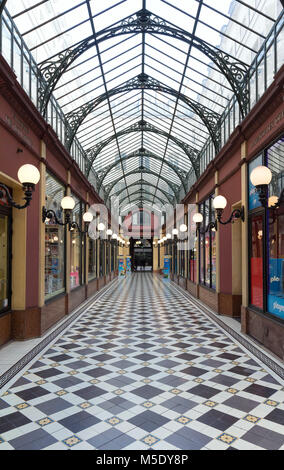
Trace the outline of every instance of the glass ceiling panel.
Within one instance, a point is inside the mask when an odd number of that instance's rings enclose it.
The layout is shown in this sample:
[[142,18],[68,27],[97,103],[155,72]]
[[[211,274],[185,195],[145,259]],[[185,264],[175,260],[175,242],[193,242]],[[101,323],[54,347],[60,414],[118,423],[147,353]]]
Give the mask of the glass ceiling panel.
[[[180,186],[181,181],[176,172],[165,162],[187,172],[193,167],[190,159],[182,148],[184,144],[201,153],[210,134],[202,113],[213,112],[222,114],[233,94],[232,85],[210,55],[202,52],[198,47],[202,44],[210,47],[213,52],[225,51],[232,62],[250,65],[280,12],[281,6],[278,0],[267,2],[260,0],[203,0],[108,0],[104,2],[81,0],[7,0],[7,7],[26,43],[38,64],[44,67],[47,60],[58,61],[58,54],[68,54],[84,40],[92,41],[92,45],[74,59],[53,84],[51,90],[68,119],[74,118],[79,119],[81,107],[105,94],[103,101],[93,108],[78,123],[76,136],[89,158],[94,158],[93,167],[96,172],[113,163],[118,163],[105,177],[103,184],[107,185],[120,178],[114,189],[126,187],[124,194],[128,194],[126,186],[140,179],[154,185],[144,189],[154,196],[164,197],[158,187],[173,195],[170,185],[161,178]],[[171,28],[177,28],[187,40],[181,41],[166,30],[149,30],[145,34],[131,29],[108,35],[109,39],[101,40],[105,32],[115,26],[120,26],[122,21],[132,14],[130,25],[137,17],[136,13],[144,8],[163,19]],[[161,90],[142,89],[137,78],[142,73],[159,82],[162,87],[170,88],[167,93]],[[142,148],[156,155],[159,159],[137,156],[120,162],[122,158]],[[130,126],[137,126],[140,121],[146,121],[148,125],[134,132],[129,132]],[[123,92],[113,94],[113,88],[124,86]],[[139,171],[142,162],[145,169],[157,175]],[[95,156],[96,146],[101,143],[107,143],[100,147],[100,152]],[[125,174],[136,170],[137,174],[125,178]],[[148,132],[149,126],[153,126],[157,132]],[[94,33],[98,35],[99,41],[94,40]]]

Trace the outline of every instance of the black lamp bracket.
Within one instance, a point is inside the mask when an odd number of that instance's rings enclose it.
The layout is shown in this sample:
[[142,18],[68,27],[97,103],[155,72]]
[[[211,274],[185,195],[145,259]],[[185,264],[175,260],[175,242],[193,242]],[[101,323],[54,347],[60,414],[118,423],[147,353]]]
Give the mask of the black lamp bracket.
[[24,209],[29,206],[32,199],[32,194],[35,188],[35,185],[30,183],[24,183],[23,186],[24,193],[25,195],[24,200],[26,201],[25,204],[21,205],[16,203],[13,199],[8,188],[5,184],[1,183],[0,184],[0,199],[6,196],[9,204],[11,206],[18,209]]
[[223,209],[216,209],[217,216],[217,220],[220,224],[225,225],[229,224],[230,223],[234,223],[235,220],[240,219],[244,222],[245,218],[245,213],[244,208],[242,205],[241,209],[234,209],[231,214],[229,218],[225,221],[222,221],[221,219],[222,217]]

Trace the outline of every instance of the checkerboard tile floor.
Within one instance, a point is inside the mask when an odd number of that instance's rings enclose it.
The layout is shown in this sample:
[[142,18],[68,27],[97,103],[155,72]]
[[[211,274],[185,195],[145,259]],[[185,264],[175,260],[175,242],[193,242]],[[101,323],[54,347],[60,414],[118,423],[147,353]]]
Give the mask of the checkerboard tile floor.
[[102,450],[133,449],[138,450],[245,449],[284,449],[284,388],[253,357],[231,339],[197,307],[164,280],[149,273],[137,273],[124,280],[119,280],[65,332],[50,347],[0,398],[0,449],[32,450],[45,449],[98,449]]

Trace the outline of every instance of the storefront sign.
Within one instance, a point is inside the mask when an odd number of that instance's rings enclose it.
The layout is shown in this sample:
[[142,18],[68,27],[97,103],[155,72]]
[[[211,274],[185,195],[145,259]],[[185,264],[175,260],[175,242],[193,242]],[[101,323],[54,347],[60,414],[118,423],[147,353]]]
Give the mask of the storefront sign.
[[260,141],[276,127],[284,118],[284,110],[283,110],[271,121],[257,137],[253,142],[252,145],[252,147],[256,146]]
[[23,121],[14,113],[12,116],[7,115],[5,116],[5,120],[9,127],[23,140],[30,146],[33,147],[33,145],[32,141],[30,137],[30,131],[29,129]]

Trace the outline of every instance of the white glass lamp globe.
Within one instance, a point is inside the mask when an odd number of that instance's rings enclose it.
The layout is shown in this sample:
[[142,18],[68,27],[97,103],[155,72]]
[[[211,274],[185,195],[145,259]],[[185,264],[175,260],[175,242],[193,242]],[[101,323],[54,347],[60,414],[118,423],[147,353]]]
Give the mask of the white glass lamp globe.
[[195,213],[193,217],[193,222],[196,223],[202,223],[203,221],[203,215],[200,213]]
[[270,169],[265,166],[258,166],[251,171],[250,179],[251,183],[255,186],[264,185],[269,185],[271,181],[272,177],[272,174]]
[[74,199],[70,196],[66,196],[62,199],[61,204],[61,206],[63,210],[73,210],[76,204]]
[[268,207],[269,207],[273,206],[277,204],[279,199],[278,197],[273,195],[274,196],[270,196],[268,200]]
[[107,235],[110,236],[111,236],[113,232],[112,231],[111,229],[108,229],[106,232]]
[[213,200],[213,205],[215,209],[225,209],[226,205],[227,205],[227,201],[225,197],[220,195],[218,196],[216,196]]
[[174,235],[178,235],[178,229],[174,228],[172,231],[173,236]]
[[180,231],[182,232],[186,232],[187,230],[187,225],[183,224],[180,226]]
[[98,226],[98,231],[104,231],[105,229],[105,225],[103,223],[99,223]]
[[21,166],[18,171],[18,180],[19,180],[21,184],[32,184],[36,185],[39,182],[40,178],[40,173],[38,169],[33,165],[29,164],[24,164],[26,165]]
[[85,212],[83,215],[83,221],[87,223],[88,223],[92,222],[93,218],[93,214],[92,214],[89,212]]
[[166,237],[167,239],[171,239],[171,234],[169,233],[167,233]]
[[165,235],[163,238],[163,241],[166,241],[167,239],[167,237]]
[[118,237],[117,234],[114,233],[112,236],[113,239],[117,240]]

